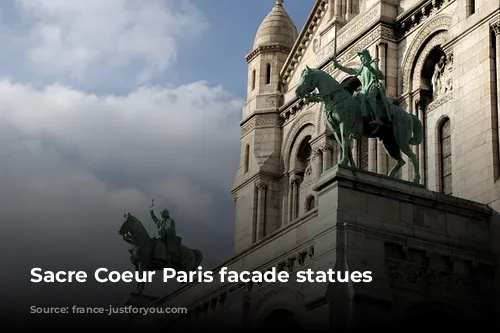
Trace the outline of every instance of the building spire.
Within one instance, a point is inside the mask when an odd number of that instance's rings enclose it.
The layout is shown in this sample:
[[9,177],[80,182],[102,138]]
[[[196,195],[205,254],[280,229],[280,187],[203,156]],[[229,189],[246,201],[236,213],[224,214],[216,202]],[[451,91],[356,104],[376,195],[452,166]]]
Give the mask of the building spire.
[[276,6],[282,6],[284,1],[285,0],[276,0],[275,2]]

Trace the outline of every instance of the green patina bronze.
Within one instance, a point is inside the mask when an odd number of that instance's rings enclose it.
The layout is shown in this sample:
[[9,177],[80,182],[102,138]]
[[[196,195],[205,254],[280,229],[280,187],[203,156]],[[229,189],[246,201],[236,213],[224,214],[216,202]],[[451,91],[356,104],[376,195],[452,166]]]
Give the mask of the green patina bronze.
[[[201,251],[197,249],[190,249],[182,244],[182,239],[176,235],[175,226],[175,222],[170,216],[168,210],[164,209],[161,213],[161,219],[156,217],[153,210],[149,210],[153,222],[157,225],[160,238],[150,236],[140,221],[129,213],[124,215],[124,221],[119,231],[124,240],[133,246],[129,249],[130,255],[130,259],[137,272],[160,270],[164,268],[172,268],[178,271],[190,271],[194,270],[201,264],[203,256]],[[141,295],[145,287],[145,283],[138,283],[137,288],[137,293]]]
[[[408,156],[413,166],[413,183],[419,183],[421,177],[416,156],[413,152],[411,146],[421,144],[423,139],[423,130],[421,121],[416,117],[394,103],[386,97],[385,90],[379,81],[384,77],[377,65],[378,60],[373,60],[367,50],[358,51],[361,59],[361,67],[357,69],[345,68],[338,63],[335,56],[332,59],[333,65],[337,68],[352,75],[359,77],[361,82],[361,90],[351,95],[346,89],[346,85],[342,85],[326,72],[318,69],[306,67],[301,74],[300,82],[295,92],[298,98],[305,98],[308,103],[324,102],[323,111],[327,124],[333,133],[342,150],[342,157],[339,164],[356,167],[352,153],[351,144],[352,139],[359,139],[363,137],[378,138],[382,143],[388,155],[396,161],[396,165],[390,170],[388,176],[393,177],[405,163],[401,152]],[[319,93],[312,93],[317,89]]]

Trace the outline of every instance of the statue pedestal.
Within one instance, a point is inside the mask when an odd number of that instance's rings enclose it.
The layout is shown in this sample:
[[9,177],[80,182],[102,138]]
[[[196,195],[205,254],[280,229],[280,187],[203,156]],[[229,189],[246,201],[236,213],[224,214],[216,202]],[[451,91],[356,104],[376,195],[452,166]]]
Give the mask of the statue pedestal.
[[127,298],[119,302],[118,302],[117,306],[120,307],[126,307],[130,306],[135,307],[144,307],[152,303],[158,299],[158,297],[143,295],[142,295],[135,293],[131,293]]

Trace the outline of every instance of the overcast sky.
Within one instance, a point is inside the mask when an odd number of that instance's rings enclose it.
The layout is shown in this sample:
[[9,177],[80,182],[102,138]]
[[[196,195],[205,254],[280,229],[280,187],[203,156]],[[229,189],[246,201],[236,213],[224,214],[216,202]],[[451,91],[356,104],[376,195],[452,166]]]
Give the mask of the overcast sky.
[[[204,267],[209,268],[232,256],[234,205],[230,192],[239,161],[241,108],[244,102],[247,78],[245,55],[250,53],[257,27],[274,4],[273,0],[242,1],[226,0],[195,1],[179,0],[149,1],[137,0],[2,0],[0,7],[0,194],[2,261],[2,298],[12,305],[56,303],[69,298],[66,287],[29,284],[30,268],[39,267],[49,270],[67,269],[92,271],[100,267],[121,270],[131,269],[127,248],[117,232],[126,211],[136,215],[149,227],[148,208],[153,197],[157,203],[157,209],[167,207],[177,222],[177,229],[186,246],[202,250],[205,255]],[[92,292],[94,301],[109,304],[125,297],[135,286],[94,286],[90,284],[78,287],[70,302],[86,302],[85,296]],[[286,0],[285,7],[300,29],[311,9],[314,0]],[[147,293],[165,293],[166,285],[148,286]]]

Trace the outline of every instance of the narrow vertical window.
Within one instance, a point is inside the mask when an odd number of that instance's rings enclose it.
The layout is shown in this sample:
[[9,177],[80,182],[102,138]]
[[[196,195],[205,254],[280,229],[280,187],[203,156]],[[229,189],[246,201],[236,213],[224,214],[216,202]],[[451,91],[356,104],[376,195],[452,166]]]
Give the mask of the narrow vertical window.
[[271,64],[268,63],[266,66],[266,84],[270,84],[271,82]]
[[247,144],[245,148],[244,161],[244,172],[247,173],[249,169],[249,158],[250,146]]
[[475,0],[466,0],[467,2],[466,10],[467,12],[467,18],[475,13],[476,6],[475,5]]
[[256,71],[255,68],[252,72],[251,85],[252,88],[250,89],[254,90],[255,89],[256,79]]
[[440,127],[439,140],[440,138],[440,165],[441,187],[441,191],[446,194],[451,195],[452,193],[452,167],[451,144],[451,132],[450,119],[446,118],[442,123]]

